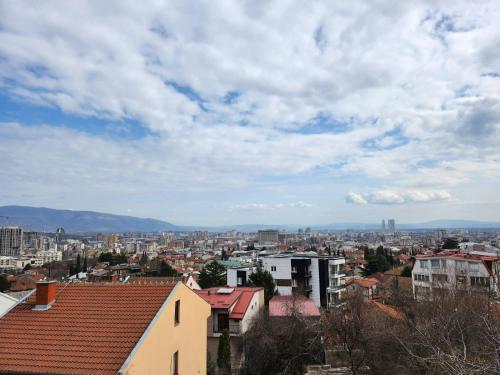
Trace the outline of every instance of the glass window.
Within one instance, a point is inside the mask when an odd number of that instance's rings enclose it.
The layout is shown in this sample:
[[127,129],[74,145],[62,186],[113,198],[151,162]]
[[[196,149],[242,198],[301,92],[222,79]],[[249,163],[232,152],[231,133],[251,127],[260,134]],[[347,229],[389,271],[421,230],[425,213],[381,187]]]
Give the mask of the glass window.
[[423,268],[428,268],[428,260],[420,260],[420,267]]
[[179,375],[179,354],[177,350],[173,355],[172,364],[172,374],[175,375]]
[[438,259],[432,259],[431,262],[431,268],[440,268],[440,260]]
[[175,324],[179,324],[180,322],[180,300],[177,300],[175,303]]
[[479,264],[475,262],[470,262],[468,263],[469,269],[469,271],[474,272],[479,272]]

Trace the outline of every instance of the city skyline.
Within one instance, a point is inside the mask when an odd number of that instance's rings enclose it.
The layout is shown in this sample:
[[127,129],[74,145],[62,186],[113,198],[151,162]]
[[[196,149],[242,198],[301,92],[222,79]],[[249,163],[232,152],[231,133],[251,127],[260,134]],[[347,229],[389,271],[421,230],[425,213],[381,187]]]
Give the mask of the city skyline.
[[500,221],[500,148],[500,52],[499,3],[486,2],[470,7],[466,1],[435,4],[431,2],[363,4],[265,2],[221,3],[152,2],[150,6],[136,3],[90,2],[72,4],[71,9],[56,1],[33,5],[24,1],[0,4],[0,146],[3,171],[0,205],[20,205],[104,212],[165,220],[179,225],[280,224],[314,224],[346,222],[374,222],[394,217],[397,223],[414,223],[440,219]]

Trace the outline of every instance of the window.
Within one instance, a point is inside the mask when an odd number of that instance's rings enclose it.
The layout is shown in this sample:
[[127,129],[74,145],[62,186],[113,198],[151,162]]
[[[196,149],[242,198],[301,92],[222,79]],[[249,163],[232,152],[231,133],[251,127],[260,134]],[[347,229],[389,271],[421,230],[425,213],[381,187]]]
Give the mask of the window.
[[490,285],[490,281],[488,277],[478,277],[472,276],[471,278],[470,276],[471,286],[487,287]]
[[479,264],[475,262],[470,262],[468,263],[469,269],[469,271],[472,272],[479,272]]
[[177,350],[173,355],[172,362],[172,374],[175,375],[179,375],[179,354]]
[[443,274],[432,274],[432,279],[433,283],[444,283],[448,281],[448,276]]
[[428,268],[428,260],[420,260],[420,267],[425,269]]
[[457,260],[455,261],[456,267],[460,270],[465,270],[466,268],[466,262],[461,260]]
[[298,283],[297,285],[297,281],[296,279],[292,279],[291,282],[291,286],[293,287],[297,287]]
[[438,259],[432,259],[431,262],[431,268],[436,269],[436,268],[440,268],[440,260]]
[[414,280],[417,281],[423,281],[428,282],[429,280],[429,276],[427,275],[418,274],[414,274]]
[[446,259],[441,259],[441,268],[445,269],[447,266],[447,264]]
[[276,271],[276,266],[271,266],[271,271],[274,272]]
[[224,313],[218,313],[217,316],[217,326],[215,330],[213,331],[217,332],[221,332],[225,329],[229,329],[229,321],[228,314]]
[[175,324],[179,324],[180,322],[180,300],[177,300],[175,303]]

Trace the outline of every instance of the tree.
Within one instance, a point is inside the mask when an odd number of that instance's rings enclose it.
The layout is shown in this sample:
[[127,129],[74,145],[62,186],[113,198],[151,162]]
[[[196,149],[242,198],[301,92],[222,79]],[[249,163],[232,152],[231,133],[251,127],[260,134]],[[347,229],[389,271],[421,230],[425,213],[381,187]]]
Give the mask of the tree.
[[32,267],[30,263],[27,263],[23,269],[23,271],[27,271],[31,269]]
[[201,272],[199,278],[198,282],[201,288],[208,288],[216,286],[222,286],[226,284],[226,268],[217,261],[214,261],[207,263]]
[[163,260],[160,264],[160,266],[159,275],[162,276],[168,277],[177,276],[177,271],[167,263],[164,261]]
[[145,251],[144,251],[139,261],[139,264],[143,266],[147,264],[148,260],[148,257]]
[[442,246],[442,249],[456,249],[460,246],[458,246],[458,242],[456,239],[450,238],[446,238]]
[[219,368],[219,374],[224,375],[231,375],[231,355],[230,338],[228,329],[224,329],[222,334],[219,338],[217,364]]
[[100,254],[98,260],[100,262],[107,262],[111,264],[112,264],[113,260],[113,254],[110,252],[104,252]]
[[400,276],[405,277],[411,277],[412,275],[411,269],[407,266],[405,266],[401,272]]
[[86,256],[85,255],[83,266],[83,272],[87,272],[88,268],[88,261]]
[[11,284],[9,280],[7,279],[7,275],[2,275],[4,274],[0,275],[0,292],[3,292],[9,289]]
[[243,336],[243,352],[244,362],[241,374],[246,375],[277,374],[302,375],[306,365],[323,363],[324,352],[322,342],[322,333],[320,321],[302,316],[298,305],[293,301],[289,307],[289,314],[278,319],[270,318],[265,314],[253,321],[251,326]]
[[212,361],[211,357],[210,352],[207,352],[207,375],[217,375],[217,371],[216,364]]
[[276,294],[276,286],[273,278],[271,273],[258,267],[256,271],[249,276],[249,282],[251,285],[264,288],[265,303],[268,304],[270,299]]
[[81,258],[80,254],[78,254],[76,262],[75,273],[78,274],[81,272]]

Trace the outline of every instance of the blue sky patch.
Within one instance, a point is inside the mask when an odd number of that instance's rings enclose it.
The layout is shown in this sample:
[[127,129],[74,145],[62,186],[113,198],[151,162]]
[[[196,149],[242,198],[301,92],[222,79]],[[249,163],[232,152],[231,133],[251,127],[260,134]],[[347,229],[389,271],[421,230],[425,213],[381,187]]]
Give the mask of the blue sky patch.
[[198,105],[203,111],[207,112],[207,108],[205,106],[206,100],[203,99],[194,89],[187,85],[182,85],[174,81],[169,80],[165,82],[166,85],[171,87],[173,88],[179,93],[185,96],[190,100],[198,104]]
[[23,101],[14,100],[3,94],[0,94],[0,122],[15,122],[30,126],[43,125],[41,124],[72,129],[93,135],[107,135],[124,139],[135,139],[144,137],[154,135],[151,131],[142,125],[139,121],[132,119],[115,120],[98,118],[94,116],[83,117],[66,113],[57,108],[51,107],[39,106]]

